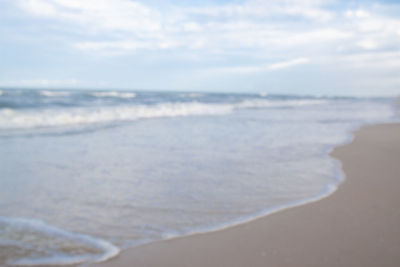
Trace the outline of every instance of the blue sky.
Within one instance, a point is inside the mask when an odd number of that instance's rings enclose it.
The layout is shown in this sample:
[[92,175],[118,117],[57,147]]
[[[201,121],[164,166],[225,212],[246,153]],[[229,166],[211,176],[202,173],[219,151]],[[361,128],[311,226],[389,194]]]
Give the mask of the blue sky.
[[213,1],[154,0],[142,1],[120,0],[1,0],[0,5],[0,87],[82,88],[94,88],[154,90],[252,92],[328,95],[398,95],[400,91],[400,1],[283,0]]

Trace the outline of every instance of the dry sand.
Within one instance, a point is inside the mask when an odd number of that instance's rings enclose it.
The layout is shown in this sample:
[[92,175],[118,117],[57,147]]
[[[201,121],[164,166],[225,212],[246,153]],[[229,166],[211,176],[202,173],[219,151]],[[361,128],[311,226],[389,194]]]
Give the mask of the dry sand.
[[400,267],[400,124],[385,124],[365,127],[355,134],[355,139],[351,144],[336,148],[331,154],[342,162],[343,169],[347,177],[345,181],[334,194],[319,201],[279,212],[248,223],[220,231],[153,243],[125,251],[119,257],[98,266],[132,266],[136,267],[149,266],[202,266],[247,266],[295,267],[362,266],[387,266]]

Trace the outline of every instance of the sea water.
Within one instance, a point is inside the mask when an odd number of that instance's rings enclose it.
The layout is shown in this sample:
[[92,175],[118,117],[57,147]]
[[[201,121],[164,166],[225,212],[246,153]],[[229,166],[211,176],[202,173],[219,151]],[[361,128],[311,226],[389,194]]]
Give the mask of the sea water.
[[393,99],[296,96],[257,94],[237,94],[71,90],[32,90],[2,89],[0,96],[0,266],[82,264],[103,261],[115,256],[123,249],[154,241],[225,228],[286,208],[317,200],[332,193],[344,178],[339,163],[328,155],[334,146],[350,141],[350,132],[364,124],[395,121],[395,110]]

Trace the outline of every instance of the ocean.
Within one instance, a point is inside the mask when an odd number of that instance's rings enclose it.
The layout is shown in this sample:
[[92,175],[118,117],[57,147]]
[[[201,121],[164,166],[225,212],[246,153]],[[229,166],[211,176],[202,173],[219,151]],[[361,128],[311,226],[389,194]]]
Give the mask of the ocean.
[[351,132],[363,125],[397,120],[394,98],[369,98],[248,94],[164,92],[101,90],[55,90],[1,89],[0,96],[0,266],[66,265],[71,264],[83,265],[107,260],[117,255],[122,250],[151,242],[230,227],[287,208],[318,200],[331,194],[344,179],[340,163],[328,155],[335,146],[352,141]]

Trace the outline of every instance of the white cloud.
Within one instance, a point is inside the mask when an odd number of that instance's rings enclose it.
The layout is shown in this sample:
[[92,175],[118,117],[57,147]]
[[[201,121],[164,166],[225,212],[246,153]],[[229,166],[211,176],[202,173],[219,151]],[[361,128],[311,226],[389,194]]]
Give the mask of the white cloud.
[[305,64],[310,62],[311,61],[307,58],[301,57],[303,58],[297,58],[289,60],[277,62],[269,64],[262,65],[246,66],[241,66],[225,67],[210,69],[207,71],[214,73],[226,73],[247,74],[261,72],[271,71],[285,69],[293,67],[297,65]]
[[190,7],[185,9],[185,13],[193,15],[202,15],[217,18],[221,17],[228,18],[237,18],[241,19],[246,17],[257,18],[264,18],[280,16],[292,16],[321,21],[328,21],[334,17],[334,13],[320,7],[323,1],[287,1],[275,1],[253,0],[249,0],[241,3],[230,3],[223,5],[219,5],[196,7]]
[[203,30],[202,26],[199,25],[201,24],[194,22],[188,22],[183,24],[183,29],[184,31],[193,32],[199,32]]
[[314,45],[320,43],[328,43],[352,37],[353,33],[346,31],[333,28],[321,28],[316,30],[310,31],[306,31],[299,33],[283,32],[279,34],[280,36],[273,41],[280,45],[287,45],[291,46],[303,44],[309,44]]
[[[33,15],[54,20],[65,24],[67,28],[81,32],[86,32],[86,40],[78,40],[71,46],[86,51],[94,50],[98,51],[103,50],[109,51],[113,49],[117,52],[124,53],[139,49],[164,49],[179,48],[195,50],[205,49],[209,51],[247,48],[257,49],[284,44],[289,45],[320,41],[327,41],[344,37],[340,30],[310,29],[299,31],[292,31],[275,16],[296,17],[320,21],[327,21],[333,17],[334,13],[320,7],[321,1],[304,1],[287,0],[280,3],[267,1],[249,0],[239,4],[231,3],[199,7],[187,7],[173,6],[168,11],[149,6],[137,1],[121,0],[17,0],[22,9]],[[104,37],[99,40],[98,36]]]
[[90,31],[105,31],[109,32],[118,31],[122,31],[140,33],[151,33],[159,31],[161,28],[160,15],[157,11],[137,2],[126,0],[115,0],[111,1],[107,0],[18,0],[21,8],[35,15],[63,21],[85,28]]
[[[198,53],[197,57],[206,54],[211,55],[233,55],[246,52],[265,57],[278,54],[292,56],[300,53],[309,56],[314,50],[319,53],[352,52],[361,50],[400,49],[400,20],[379,15],[373,6],[360,8],[349,9],[344,12],[324,7],[328,1],[316,0],[290,0],[278,1],[250,0],[239,2],[198,6],[187,6],[171,5],[165,10],[138,1],[124,0],[16,0],[21,8],[32,15],[50,19],[61,24],[71,32],[79,32],[81,38],[70,38],[70,46],[85,52],[93,52],[100,55],[115,55],[126,54],[139,50],[167,50],[179,49],[179,52],[186,51]],[[253,72],[257,69],[245,67],[241,72]]]
[[362,50],[384,50],[388,49],[393,50],[400,50],[400,39],[398,35],[398,30],[400,27],[400,19],[387,16],[385,16],[375,11],[375,13],[373,7],[370,11],[360,10],[362,9],[350,10],[345,11],[345,24],[341,27],[346,27],[352,30],[354,37],[346,44],[349,50],[361,49]]
[[346,55],[339,57],[335,60],[340,65],[347,69],[350,68],[361,70],[359,69],[366,69],[378,71],[387,71],[391,70],[395,72],[397,77],[399,76],[400,70],[400,50],[396,51],[387,51],[378,53],[370,52],[369,51],[364,53],[352,54]]
[[375,41],[367,39],[360,41],[356,43],[357,45],[358,46],[362,48],[367,50],[376,49],[378,47],[378,43],[375,42]]
[[370,16],[369,12],[366,11],[361,9],[356,9],[358,10],[347,10],[345,13],[345,15],[349,18],[366,18]]
[[35,15],[40,16],[54,16],[57,12],[56,8],[52,4],[47,1],[29,0],[19,1],[20,6],[24,9],[30,12]]
[[276,70],[288,68],[294,66],[301,64],[304,64],[309,62],[310,60],[307,58],[297,58],[295,59],[294,59],[286,61],[275,63],[268,66],[268,69],[272,70]]
[[160,49],[168,49],[177,48],[178,44],[167,40],[163,41],[161,40],[158,42],[145,41],[127,40],[122,40],[120,41],[99,41],[91,42],[93,41],[75,43],[77,44],[73,45],[80,50],[87,51],[96,52],[94,53],[102,52],[102,55],[122,55],[128,52],[140,49],[151,49],[155,50]]
[[[113,60],[114,65],[123,60],[125,65],[132,64],[132,68],[144,68],[140,63],[148,63],[149,59],[166,76],[165,80],[177,84],[181,82],[171,77],[182,77],[181,73],[184,68],[186,84],[193,84],[194,75],[215,73],[215,77],[222,80],[228,75],[232,82],[237,74],[257,74],[283,70],[291,68],[301,68],[312,60],[312,66],[306,69],[311,73],[326,71],[332,73],[332,80],[343,74],[342,81],[355,79],[350,74],[359,73],[358,79],[380,73],[377,79],[387,86],[395,87],[394,81],[398,81],[400,65],[400,12],[400,4],[375,4],[368,1],[361,3],[350,1],[328,0],[255,0],[207,1],[194,5],[189,1],[158,1],[130,0],[4,0],[2,5],[13,12],[5,14],[5,23],[0,29],[9,34],[4,34],[15,47],[27,47],[33,60],[43,56],[42,51],[49,52],[39,64],[53,67],[52,53],[61,52],[60,58],[69,57],[68,62],[84,62],[85,67],[98,71],[102,66],[90,66],[92,62]],[[20,85],[47,86],[71,86],[83,83],[75,80],[38,79],[13,82]],[[255,84],[262,84],[260,80],[274,75],[259,75]],[[142,84],[151,84],[146,77],[135,77],[135,82],[143,78]],[[10,45],[6,54],[17,53],[15,48]],[[110,77],[120,77],[125,74],[110,72]],[[47,77],[38,70],[36,77]],[[205,70],[206,66],[221,66]],[[120,55],[125,57],[108,59]],[[239,77],[244,81],[248,77]],[[147,71],[140,69],[140,74]],[[12,19],[8,24],[7,17]],[[90,52],[92,57],[86,57]]]

